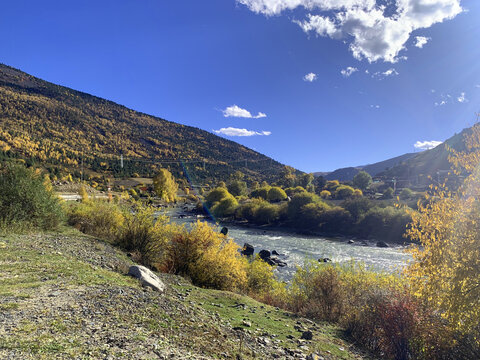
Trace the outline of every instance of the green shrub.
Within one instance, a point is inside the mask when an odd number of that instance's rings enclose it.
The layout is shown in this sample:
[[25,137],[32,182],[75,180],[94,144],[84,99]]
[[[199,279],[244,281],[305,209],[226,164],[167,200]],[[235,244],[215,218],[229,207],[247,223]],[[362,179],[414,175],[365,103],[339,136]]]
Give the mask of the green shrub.
[[301,208],[305,205],[312,203],[317,203],[321,201],[318,196],[314,194],[305,192],[302,192],[297,194],[292,197],[291,201],[289,201],[288,206],[287,213],[290,220],[294,221],[301,216]]
[[340,184],[338,180],[328,180],[325,185],[325,189],[333,193]]
[[408,188],[403,188],[399,196],[401,200],[407,200],[413,197],[413,192],[412,190]]
[[213,213],[216,217],[223,217],[232,216],[235,212],[238,206],[238,201],[231,195],[223,199],[219,202],[215,203],[214,204],[211,208],[211,209]]
[[206,200],[206,206],[210,209],[214,216],[219,217],[225,217],[233,215],[238,206],[238,202],[233,195],[229,193],[227,189],[223,187],[220,187],[213,190],[207,195]]
[[320,193],[320,197],[323,199],[329,199],[331,196],[331,192],[327,190],[322,190]]
[[52,191],[45,186],[43,177],[40,172],[36,172],[22,166],[12,165],[8,164],[0,170],[0,226],[11,229],[17,227],[38,227],[45,230],[56,229],[63,219],[63,214],[59,200]]
[[306,192],[305,188],[301,187],[303,186],[298,186],[296,187],[290,187],[285,189],[286,194],[291,197],[292,197],[297,194]]
[[353,196],[355,192],[355,191],[351,186],[345,185],[341,185],[337,187],[335,191],[335,198],[338,199],[342,200],[343,199],[347,199]]
[[305,205],[301,207],[300,211],[300,215],[295,222],[296,226],[300,227],[303,229],[307,229],[318,230],[320,226],[321,218],[323,213],[330,208],[328,205],[322,202],[315,203],[310,203]]
[[212,206],[214,203],[219,202],[223,199],[228,197],[231,196],[226,187],[218,187],[214,189],[206,196],[206,201],[209,206]]
[[251,192],[250,197],[253,198],[260,198],[264,200],[267,200],[268,198],[268,193],[270,189],[270,186],[266,186],[257,189]]
[[411,222],[411,216],[403,209],[399,209],[389,206],[384,208],[374,207],[369,210],[358,223],[358,231],[361,236],[368,237],[375,237],[382,240],[389,241],[404,241],[403,234],[405,233],[407,225]]
[[352,216],[354,221],[357,221],[367,213],[367,211],[374,207],[373,201],[363,197],[359,198],[354,198],[348,199],[341,204],[341,208],[342,207],[348,211]]
[[279,207],[276,205],[270,204],[266,203],[268,204],[264,204],[260,205],[256,211],[256,212],[254,220],[255,223],[260,225],[267,224],[271,224],[278,220],[279,216]]
[[390,187],[388,187],[383,193],[382,198],[385,199],[392,199],[394,195],[394,190]]
[[327,233],[338,233],[347,234],[352,231],[353,224],[353,220],[351,214],[346,210],[342,208],[337,206],[326,210],[320,214],[319,221],[320,230]]
[[258,209],[262,204],[266,203],[265,201],[257,198],[252,199],[252,200],[245,202],[238,207],[235,213],[236,218],[245,219],[249,221],[254,221]]
[[245,181],[244,181],[236,180],[238,181],[234,181],[228,184],[227,188],[230,193],[234,196],[239,196],[246,195],[247,193],[247,185]]
[[271,202],[277,202],[282,201],[287,199],[287,195],[284,190],[279,187],[273,187],[268,191],[267,199]]

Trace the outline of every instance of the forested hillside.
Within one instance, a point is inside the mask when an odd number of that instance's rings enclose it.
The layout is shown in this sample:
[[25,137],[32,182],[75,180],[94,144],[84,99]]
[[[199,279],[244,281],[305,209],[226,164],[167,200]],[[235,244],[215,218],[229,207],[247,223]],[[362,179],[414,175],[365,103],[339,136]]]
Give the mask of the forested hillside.
[[[179,124],[138,112],[104,99],[47,82],[0,63],[0,157],[21,159],[28,164],[39,163],[57,177],[69,174],[79,178],[83,161],[86,177],[112,176],[151,176],[161,167],[169,168],[176,176],[184,176],[187,172],[194,182],[208,182],[227,178],[229,174],[237,170],[244,172],[248,179],[263,180],[273,180],[282,168],[281,164],[248,148],[200,129]],[[121,154],[124,159],[122,169],[120,158]]]

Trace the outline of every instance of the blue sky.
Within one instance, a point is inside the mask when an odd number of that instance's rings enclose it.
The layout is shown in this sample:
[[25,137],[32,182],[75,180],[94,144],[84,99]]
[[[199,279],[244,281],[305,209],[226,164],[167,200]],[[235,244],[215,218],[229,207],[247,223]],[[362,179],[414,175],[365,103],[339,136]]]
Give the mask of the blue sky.
[[374,162],[415,150],[414,145],[424,147],[446,139],[476,121],[474,113],[480,111],[480,0],[280,0],[90,1],[16,1],[4,2],[0,16],[0,61],[44,79],[111,100],[137,110],[220,134],[304,171],[322,171]]

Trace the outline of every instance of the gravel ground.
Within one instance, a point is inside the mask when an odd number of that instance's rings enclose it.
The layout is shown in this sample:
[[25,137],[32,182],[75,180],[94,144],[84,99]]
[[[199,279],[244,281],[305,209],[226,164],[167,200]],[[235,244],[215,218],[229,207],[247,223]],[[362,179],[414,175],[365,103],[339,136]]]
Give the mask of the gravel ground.
[[[90,237],[73,232],[72,234],[50,234],[10,235],[0,239],[0,359],[254,359],[356,359],[365,358],[348,349],[343,350],[344,343],[340,340],[316,358],[312,353],[313,342],[298,339],[298,331],[310,328],[316,333],[322,329],[307,320],[291,319],[291,337],[280,341],[273,329],[255,329],[246,317],[241,326],[235,326],[236,317],[224,317],[226,306],[239,313],[234,316],[247,316],[247,308],[251,316],[262,310],[278,329],[278,323],[290,319],[291,315],[263,306],[250,299],[249,306],[242,304],[235,306],[244,298],[233,294],[195,288],[181,277],[165,274],[158,274],[168,287],[164,294],[140,286],[136,280],[124,275],[132,263],[126,255],[114,247]],[[283,318],[274,317],[281,312]]]

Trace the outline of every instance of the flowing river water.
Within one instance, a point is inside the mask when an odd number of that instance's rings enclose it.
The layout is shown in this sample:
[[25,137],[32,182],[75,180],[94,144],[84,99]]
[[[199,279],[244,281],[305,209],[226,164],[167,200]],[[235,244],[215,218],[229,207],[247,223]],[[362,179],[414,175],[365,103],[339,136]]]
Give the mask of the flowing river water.
[[[335,262],[349,262],[353,260],[362,262],[374,270],[392,272],[402,269],[411,257],[404,252],[404,247],[394,246],[383,248],[377,247],[374,241],[368,242],[368,246],[363,245],[361,240],[357,240],[352,244],[348,243],[349,238],[329,238],[317,236],[300,235],[295,233],[278,230],[266,230],[226,224],[225,226],[229,229],[228,234],[240,247],[247,243],[254,247],[256,253],[263,249],[271,251],[275,250],[280,254],[279,258],[289,266],[277,269],[279,277],[285,280],[290,279],[295,271],[297,265],[302,265],[308,259],[328,258]],[[173,211],[168,213],[172,221],[183,224],[191,224],[197,220],[193,217],[179,217],[177,212]],[[224,225],[218,225],[219,232]]]

